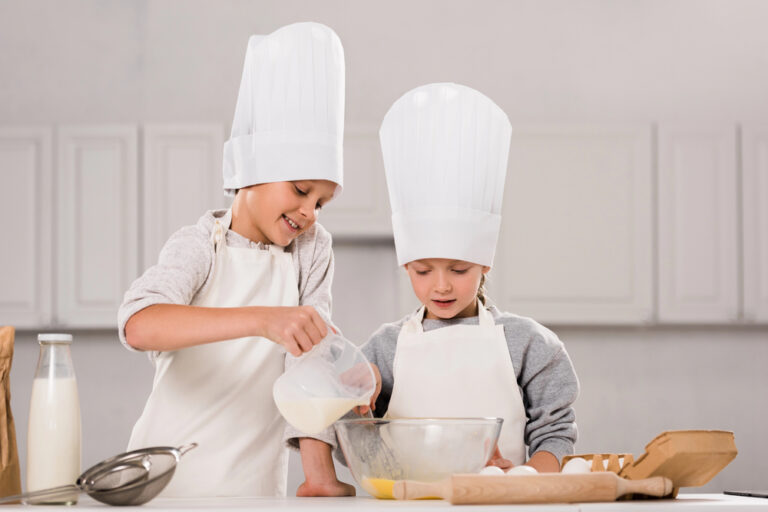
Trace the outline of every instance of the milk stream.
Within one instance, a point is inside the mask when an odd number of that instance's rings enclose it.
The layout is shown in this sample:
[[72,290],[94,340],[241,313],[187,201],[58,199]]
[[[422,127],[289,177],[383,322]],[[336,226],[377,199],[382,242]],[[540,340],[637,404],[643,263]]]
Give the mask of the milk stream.
[[[27,446],[27,491],[33,491],[75,483],[80,474],[81,454],[80,447],[81,435],[80,412],[76,378],[34,378],[30,406]],[[75,504],[79,493],[75,492],[70,495],[47,498],[32,499],[27,503]]]
[[276,401],[276,405],[286,421],[301,432],[309,434],[316,434],[328,427],[354,407],[360,405],[368,405],[367,401],[362,402],[358,399],[337,397],[325,398],[316,397],[304,399]]

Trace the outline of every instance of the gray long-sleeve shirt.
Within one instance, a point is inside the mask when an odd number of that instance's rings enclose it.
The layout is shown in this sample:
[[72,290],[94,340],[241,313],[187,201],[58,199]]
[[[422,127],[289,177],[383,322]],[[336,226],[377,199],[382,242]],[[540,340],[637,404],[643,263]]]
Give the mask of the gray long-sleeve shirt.
[[[216,220],[225,216],[227,210],[207,211],[195,225],[183,227],[172,235],[161,250],[158,262],[137,279],[125,293],[123,302],[118,312],[119,339],[128,349],[135,350],[125,342],[125,325],[129,318],[139,311],[154,304],[190,304],[196,295],[207,287],[214,272],[215,256],[211,236]],[[299,290],[299,305],[312,305],[327,322],[331,320],[331,286],[334,269],[331,235],[319,224],[315,224],[289,244],[285,250],[291,254]],[[268,250],[264,244],[252,241],[230,229],[226,234],[226,243],[228,247],[250,248],[254,250]]]
[[[577,435],[574,411],[572,405],[578,396],[579,384],[573,366],[562,342],[555,333],[531,319],[508,313],[501,312],[494,306],[489,309],[497,325],[503,325],[510,356],[515,370],[519,391],[522,397],[527,417],[524,435],[524,441],[528,447],[529,457],[538,451],[549,451],[561,461],[563,456],[573,453]],[[376,331],[362,349],[369,361],[378,366],[382,377],[382,390],[376,402],[375,416],[382,417],[387,411],[394,383],[393,364],[400,329],[409,317],[405,317],[394,323],[385,324]],[[424,319],[422,324],[425,331],[459,324],[478,325],[478,316],[445,320]],[[336,449],[337,444],[332,428],[314,436],[306,436],[289,428],[286,433],[286,442],[295,448],[298,437],[313,437],[329,443]],[[343,461],[337,449],[336,456]]]

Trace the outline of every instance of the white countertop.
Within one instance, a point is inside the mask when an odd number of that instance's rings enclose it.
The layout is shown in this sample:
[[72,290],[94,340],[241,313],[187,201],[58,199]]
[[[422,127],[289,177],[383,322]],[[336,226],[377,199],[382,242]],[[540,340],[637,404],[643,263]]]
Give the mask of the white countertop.
[[[341,498],[230,498],[156,499],[140,507],[124,507],[116,508],[101,504],[83,494],[78,504],[69,508],[84,508],[96,510],[152,510],[159,511],[198,510],[281,510],[286,511],[311,510],[315,512],[328,512],[341,510],[408,511],[440,510],[455,508],[464,511],[494,508],[506,510],[513,507],[517,511],[534,510],[538,512],[597,512],[618,511],[622,512],[673,511],[683,510],[687,512],[697,511],[716,512],[742,511],[746,509],[768,511],[768,499],[732,496],[721,494],[680,494],[676,500],[623,501],[617,502],[532,505],[453,505],[441,500],[407,501],[377,500],[371,497]],[[34,508],[26,505],[1,506],[6,510]],[[39,507],[40,512],[50,511],[52,507]]]

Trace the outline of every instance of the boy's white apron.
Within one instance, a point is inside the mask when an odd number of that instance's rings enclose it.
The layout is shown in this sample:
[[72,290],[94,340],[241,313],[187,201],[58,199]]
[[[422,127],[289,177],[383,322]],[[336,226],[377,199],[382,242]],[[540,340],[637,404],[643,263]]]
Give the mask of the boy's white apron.
[[407,320],[399,333],[393,365],[394,385],[386,417],[398,418],[413,417],[502,417],[504,421],[498,445],[502,456],[517,465],[525,462],[524,430],[527,419],[502,325],[496,325],[490,312],[478,301],[479,325],[456,325],[423,332],[424,306]]
[[[272,385],[284,369],[284,350],[274,342],[258,337],[248,337],[159,353],[155,359],[156,371],[152,391],[142,415],[133,430],[128,449],[161,445],[174,447],[196,441],[199,446],[183,456],[170,483],[161,495],[166,497],[211,496],[284,496],[286,492],[288,455],[282,441],[284,422],[272,400]],[[226,247],[225,235],[231,221],[231,211],[215,225],[211,239],[215,249],[214,274],[208,287],[194,298],[192,305],[205,307],[298,306],[298,287],[290,254],[273,245],[267,250]]]

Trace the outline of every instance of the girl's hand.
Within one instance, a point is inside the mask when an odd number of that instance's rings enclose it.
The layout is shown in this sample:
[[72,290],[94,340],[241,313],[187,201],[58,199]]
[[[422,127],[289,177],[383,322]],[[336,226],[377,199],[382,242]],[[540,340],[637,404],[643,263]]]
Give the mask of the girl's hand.
[[382,381],[380,372],[378,368],[374,363],[370,363],[370,365],[375,377],[376,383],[375,389],[373,394],[371,397],[369,405],[356,406],[353,410],[357,415],[363,416],[369,413],[369,411],[375,410],[375,403],[379,394],[380,394],[382,386]]
[[500,468],[505,471],[510,469],[515,466],[510,460],[503,458],[497,445],[494,453],[489,461],[485,466],[495,466]]
[[312,306],[298,306],[296,307],[275,307],[263,308],[264,314],[262,336],[267,338],[282,346],[292,355],[298,357],[303,353],[309,351],[328,334],[328,328],[322,318]]

